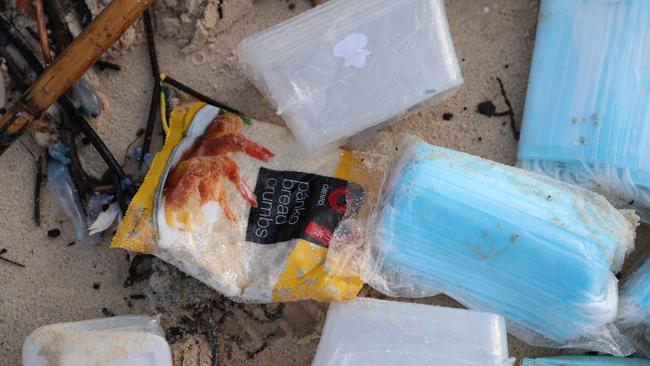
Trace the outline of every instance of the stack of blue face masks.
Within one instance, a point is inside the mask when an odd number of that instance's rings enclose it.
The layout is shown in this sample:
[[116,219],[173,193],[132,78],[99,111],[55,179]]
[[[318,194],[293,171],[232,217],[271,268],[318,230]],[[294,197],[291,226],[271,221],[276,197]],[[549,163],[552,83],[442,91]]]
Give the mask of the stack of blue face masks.
[[602,197],[587,190],[514,168],[448,149],[432,146],[418,140],[411,141],[392,177],[384,206],[380,212],[373,250],[375,262],[369,282],[385,293],[404,296],[425,296],[443,292],[472,308],[505,315],[510,331],[532,344],[551,346],[578,346],[620,355],[625,353],[613,339],[606,325],[615,319],[617,307],[617,282],[612,272],[620,269],[625,255],[634,246],[635,226]]
[[650,58],[647,53],[650,42],[650,0],[542,0],[533,59],[528,89],[518,156],[521,167],[599,191],[618,205],[632,204],[640,211],[642,219],[650,220],[650,102]]
[[645,359],[623,358],[600,356],[557,356],[555,357],[548,357],[533,359],[523,359],[520,366],[650,366],[650,360]]

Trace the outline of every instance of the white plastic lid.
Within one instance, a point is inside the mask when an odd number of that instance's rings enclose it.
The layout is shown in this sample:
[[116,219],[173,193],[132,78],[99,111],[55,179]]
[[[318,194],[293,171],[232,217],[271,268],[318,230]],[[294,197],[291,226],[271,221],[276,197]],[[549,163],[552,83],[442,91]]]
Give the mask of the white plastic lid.
[[336,365],[341,366],[422,366],[499,366],[512,365],[513,360],[508,357],[507,339],[504,320],[500,315],[467,310],[401,302],[385,301],[367,298],[358,298],[351,302],[332,303],[330,307],[315,358],[312,366]]
[[170,347],[163,336],[159,324],[158,317],[138,316],[133,315],[77,322],[54,324],[38,328],[28,336],[23,346],[22,354],[23,366],[94,366],[98,365],[117,366],[172,366],[172,361]]

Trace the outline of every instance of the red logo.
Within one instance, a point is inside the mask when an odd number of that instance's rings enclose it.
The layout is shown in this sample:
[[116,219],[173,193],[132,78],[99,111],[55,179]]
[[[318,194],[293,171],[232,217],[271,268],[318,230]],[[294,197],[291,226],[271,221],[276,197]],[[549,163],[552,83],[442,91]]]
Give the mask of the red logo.
[[347,207],[346,203],[346,199],[347,189],[344,187],[339,187],[331,192],[328,197],[328,202],[333,209],[339,213],[345,213]]
[[328,245],[331,240],[332,236],[332,232],[313,221],[310,221],[305,230],[305,233],[315,238],[320,241],[325,245]]

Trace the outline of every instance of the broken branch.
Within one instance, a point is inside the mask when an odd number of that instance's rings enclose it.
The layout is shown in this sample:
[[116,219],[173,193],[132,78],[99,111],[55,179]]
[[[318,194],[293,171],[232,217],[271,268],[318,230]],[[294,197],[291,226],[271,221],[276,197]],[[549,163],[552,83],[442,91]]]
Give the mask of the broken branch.
[[28,124],[38,117],[48,108],[76,81],[81,77],[142,13],[154,0],[112,0],[103,10],[91,24],[70,45],[57,59],[53,65],[43,73],[17,103],[4,115],[0,119],[0,155],[24,132]]
[[49,42],[46,24],[45,17],[45,13],[43,4],[43,0],[34,0],[34,5],[36,9],[37,19],[39,34],[39,40],[44,60],[46,67],[50,66],[53,62]]

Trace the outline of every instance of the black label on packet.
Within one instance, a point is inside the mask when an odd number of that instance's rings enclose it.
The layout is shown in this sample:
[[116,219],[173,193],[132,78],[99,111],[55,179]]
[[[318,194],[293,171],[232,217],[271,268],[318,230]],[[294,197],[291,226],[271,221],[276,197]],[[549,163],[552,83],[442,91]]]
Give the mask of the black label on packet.
[[272,244],[300,238],[321,246],[328,246],[334,231],[346,212],[346,198],[348,187],[348,182],[341,179],[299,172],[287,171],[275,171],[264,168],[260,168],[255,189],[255,193],[257,197],[257,207],[252,207],[249,216],[246,241],[262,244]]

